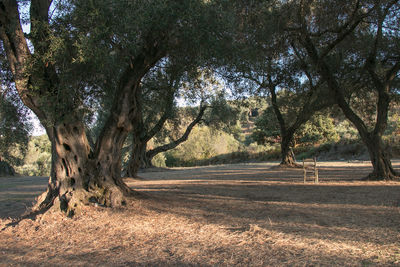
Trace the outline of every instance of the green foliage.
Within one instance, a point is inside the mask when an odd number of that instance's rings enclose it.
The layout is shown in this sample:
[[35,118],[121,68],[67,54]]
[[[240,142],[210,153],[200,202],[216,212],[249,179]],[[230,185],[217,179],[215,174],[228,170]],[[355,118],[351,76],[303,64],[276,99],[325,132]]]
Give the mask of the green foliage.
[[339,139],[341,143],[348,143],[353,142],[360,139],[357,129],[347,120],[343,120],[338,122],[335,127],[335,131],[336,131],[339,137],[338,139]]
[[[225,37],[221,29],[227,26],[225,20],[229,21],[230,17],[222,15],[222,6],[212,1],[193,0],[177,1],[154,0],[150,1],[124,1],[96,0],[88,1],[75,0],[71,1],[53,1],[54,8],[50,24],[32,30],[28,37],[35,40],[41,37],[40,32],[46,32],[46,39],[33,44],[35,52],[30,64],[29,71],[40,76],[44,66],[55,67],[56,77],[50,87],[56,86],[47,92],[43,88],[49,87],[48,80],[35,81],[35,92],[42,97],[47,113],[54,114],[46,119],[53,121],[63,119],[68,115],[81,118],[90,127],[94,121],[99,123],[93,131],[93,136],[97,137],[107,117],[118,87],[121,83],[121,77],[126,69],[140,61],[143,56],[156,54],[160,56],[158,62],[143,62],[143,76],[156,76],[156,72],[172,62],[187,71],[194,66],[201,65],[205,59],[215,59],[211,56],[219,54],[215,50],[217,42],[222,42]],[[46,43],[46,49],[40,49],[42,43]],[[142,84],[149,85],[149,79]],[[166,89],[162,85],[159,91]],[[158,63],[158,68],[151,68]],[[157,107],[162,106],[161,102]]]
[[156,155],[152,160],[152,165],[156,167],[162,167],[160,168],[166,167],[166,158],[164,154],[165,153],[160,153]]
[[33,176],[46,176],[50,175],[51,161],[51,145],[46,134],[41,136],[31,137],[31,138],[28,144],[28,149],[25,157],[23,163],[15,168],[17,173],[22,175]]
[[272,107],[268,107],[268,108],[264,110],[260,116],[256,119],[255,124],[255,128],[252,134],[252,139],[259,144],[273,143],[278,141],[278,137],[280,136],[280,126]]
[[303,144],[312,143],[316,143],[337,142],[339,139],[339,135],[335,128],[334,120],[330,117],[326,115],[322,114],[317,114],[312,117],[310,121],[300,127],[300,128],[296,133],[296,139],[298,143]]
[[[333,118],[324,114],[320,113],[315,115],[306,123],[301,126],[295,133],[295,143],[302,145],[338,141],[340,137],[340,133],[338,133]],[[272,107],[268,107],[256,121],[256,127],[252,135],[253,140],[260,144],[272,143],[279,142],[281,133],[278,121],[273,111]],[[348,134],[347,130],[346,132],[341,134]]]
[[385,132],[385,136],[387,136],[389,140],[390,139],[397,139],[396,141],[400,143],[400,106],[394,106],[390,115],[388,119],[388,124],[387,128]]
[[12,99],[4,97],[0,94],[0,158],[5,160],[13,166],[20,164],[26,152],[30,133],[32,125],[27,121],[26,111],[17,101],[13,101]]
[[183,162],[193,162],[210,158],[222,154],[230,153],[239,150],[240,146],[239,142],[232,136],[222,131],[212,129],[205,126],[195,128],[186,142],[174,149],[165,153],[166,161],[166,166],[176,166]]
[[226,131],[224,132],[235,133],[239,114],[238,108],[233,106],[229,104],[224,95],[220,94],[215,97],[211,100],[210,107],[206,112],[204,116],[204,120],[207,125],[214,128]]

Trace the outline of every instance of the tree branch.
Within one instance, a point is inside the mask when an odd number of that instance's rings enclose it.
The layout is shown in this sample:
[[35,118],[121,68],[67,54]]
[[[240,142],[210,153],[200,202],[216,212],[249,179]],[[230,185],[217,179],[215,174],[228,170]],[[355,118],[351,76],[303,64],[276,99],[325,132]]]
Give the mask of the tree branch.
[[[31,109],[38,117],[41,122],[46,121],[47,117],[41,109],[38,99],[28,90],[32,82],[31,77],[26,71],[28,61],[31,56],[21,25],[19,14],[17,1],[13,0],[8,0],[0,2],[0,40],[2,41],[10,68],[14,78],[15,86],[21,99],[27,107]],[[46,131],[51,134],[47,128]]]
[[153,157],[159,153],[167,151],[176,147],[183,142],[187,140],[191,132],[195,125],[196,125],[201,121],[205,111],[208,107],[209,106],[204,105],[200,105],[200,109],[199,112],[194,120],[190,123],[186,129],[185,133],[178,139],[171,142],[169,144],[163,145],[154,149],[147,151],[146,154],[149,159],[153,158]]
[[142,137],[142,141],[147,143],[150,139],[154,137],[161,129],[166,121],[169,117],[171,112],[174,100],[175,90],[174,90],[170,88],[167,96],[167,100],[165,105],[163,114],[161,117],[151,130],[147,132],[143,138]]
[[[322,59],[331,52],[333,48],[334,48],[340,43],[349,35],[354,31],[354,30],[362,21],[367,15],[365,14],[361,16],[355,21],[347,28],[347,24],[346,26],[347,30],[341,32],[340,34],[334,41],[327,45],[323,52],[321,53],[320,58]],[[367,14],[369,13],[368,11]]]
[[49,35],[49,20],[48,13],[52,0],[37,0],[31,1],[30,10],[30,18],[31,24],[30,35],[31,39],[36,51],[42,54],[47,52],[50,46],[50,43],[48,39]]
[[321,76],[326,82],[329,87],[334,93],[336,102],[342,110],[346,116],[356,127],[359,131],[360,135],[364,135],[363,138],[366,138],[365,134],[368,134],[368,128],[358,115],[353,111],[345,99],[343,90],[333,75],[330,69],[325,60],[320,57],[317,50],[310,37],[308,33],[303,30],[303,38],[300,40],[303,44],[312,62],[318,70]]

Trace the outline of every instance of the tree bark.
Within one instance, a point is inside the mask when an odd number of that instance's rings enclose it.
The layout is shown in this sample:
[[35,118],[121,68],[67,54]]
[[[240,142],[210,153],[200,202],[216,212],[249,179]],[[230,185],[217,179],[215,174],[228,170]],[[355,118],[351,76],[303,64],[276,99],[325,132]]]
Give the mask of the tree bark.
[[[160,48],[158,43],[147,45],[133,58],[129,59],[125,72],[121,75],[118,87],[115,91],[114,100],[110,114],[94,147],[90,146],[81,115],[71,106],[67,114],[57,114],[46,108],[48,99],[40,95],[52,95],[59,90],[58,78],[53,65],[38,61],[32,66],[36,69],[31,73],[27,71],[27,65],[32,56],[23,33],[19,18],[18,5],[16,0],[0,1],[0,36],[15,82],[15,86],[23,103],[35,113],[46,130],[52,145],[52,166],[47,191],[40,196],[33,210],[40,211],[52,208],[59,209],[69,216],[73,216],[78,211],[80,206],[91,202],[111,207],[117,207],[126,204],[126,198],[133,195],[133,191],[121,180],[121,152],[122,146],[128,134],[132,129],[131,119],[137,114],[137,108],[138,103],[133,96],[137,93],[142,78],[157,61],[165,55],[165,51]],[[45,0],[31,1],[31,14],[33,37],[33,44],[38,44],[35,53],[39,53],[48,46],[46,34],[37,29],[40,25],[48,24],[48,18],[47,14],[51,1]],[[68,104],[70,99],[60,99]],[[38,91],[31,90],[38,86]]]
[[[52,168],[47,191],[40,196],[33,210],[45,210],[53,207],[58,208],[69,216],[73,216],[79,209],[82,204],[97,203],[106,206],[117,207],[125,204],[125,197],[129,196],[130,189],[122,184],[113,164],[107,165],[101,157],[93,157],[91,148],[86,137],[85,128],[83,124],[79,122],[61,123],[53,128],[52,149]],[[114,157],[110,155],[109,160]]]
[[293,141],[293,138],[294,134],[290,135],[282,135],[281,142],[281,161],[280,165],[283,166],[288,166],[292,167],[297,166],[292,149],[291,150],[291,145]]
[[146,158],[145,160],[146,154],[147,142],[145,142],[135,133],[133,133],[133,141],[130,160],[129,159],[126,176],[136,178],[138,173],[139,169],[145,167],[146,165]]

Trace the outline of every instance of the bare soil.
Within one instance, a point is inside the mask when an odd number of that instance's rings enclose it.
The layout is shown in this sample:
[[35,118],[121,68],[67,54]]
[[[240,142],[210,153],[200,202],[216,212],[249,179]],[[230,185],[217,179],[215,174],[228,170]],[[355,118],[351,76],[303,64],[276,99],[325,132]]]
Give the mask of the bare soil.
[[[0,178],[0,266],[155,266],[359,266],[400,266],[400,182],[373,182],[361,181],[371,170],[370,162],[321,162],[319,168],[320,184],[314,184],[311,180],[304,185],[302,169],[284,169],[277,167],[277,163],[259,163],[190,168],[178,168],[141,173],[142,179],[127,179],[128,185],[146,194],[148,198],[130,201],[125,209],[114,209],[92,206],[85,207],[80,215],[70,219],[59,213],[45,213],[34,220],[24,219],[14,226],[12,217],[19,216],[36,195],[46,188],[47,178],[34,177]],[[400,171],[400,160],[393,161],[396,170]]]

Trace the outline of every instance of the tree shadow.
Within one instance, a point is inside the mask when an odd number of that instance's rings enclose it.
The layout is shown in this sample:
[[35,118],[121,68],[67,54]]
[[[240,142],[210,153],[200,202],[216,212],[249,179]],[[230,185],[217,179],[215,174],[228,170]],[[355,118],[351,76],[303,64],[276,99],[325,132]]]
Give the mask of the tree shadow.
[[[203,219],[206,223],[221,224],[229,228],[244,231],[249,230],[249,225],[256,224],[263,228],[289,234],[294,234],[309,238],[326,239],[327,237],[338,242],[349,240],[356,242],[370,240],[375,243],[386,242],[398,242],[396,235],[400,230],[398,222],[400,218],[400,183],[371,182],[361,181],[362,177],[372,169],[368,166],[322,166],[320,170],[321,183],[317,184],[309,183],[303,184],[302,170],[291,169],[283,171],[275,168],[259,166],[254,166],[253,172],[249,166],[241,169],[226,169],[226,167],[215,167],[208,169],[201,169],[195,175],[191,176],[184,172],[174,172],[169,181],[157,176],[146,178],[147,182],[131,185],[140,191],[142,190],[156,197],[150,208],[162,213],[170,213],[196,220]],[[393,237],[387,237],[381,240],[381,235],[386,235],[391,232]]]
[[48,181],[48,177],[2,177],[0,180],[0,219],[12,218],[16,219],[22,215],[30,209],[35,198],[46,190]]

